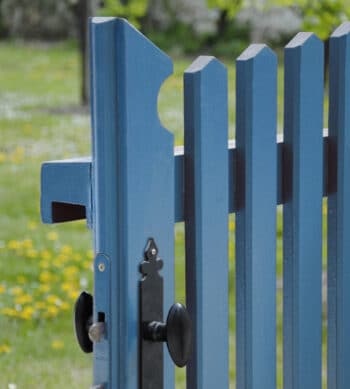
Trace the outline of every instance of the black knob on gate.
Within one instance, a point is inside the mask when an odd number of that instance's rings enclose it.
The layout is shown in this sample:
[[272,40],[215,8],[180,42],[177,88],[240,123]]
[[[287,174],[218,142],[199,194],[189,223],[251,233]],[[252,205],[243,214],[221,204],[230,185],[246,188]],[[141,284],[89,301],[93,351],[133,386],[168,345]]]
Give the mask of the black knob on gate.
[[170,356],[176,365],[183,368],[187,363],[191,354],[192,348],[192,330],[191,321],[187,310],[181,303],[175,303],[169,311],[166,323],[157,322],[155,321],[145,324],[143,333],[144,339],[156,342],[166,342]]
[[74,313],[74,324],[76,337],[79,345],[82,350],[86,353],[91,353],[93,350],[93,343],[89,336],[89,330],[92,324],[93,318],[93,299],[92,295],[86,292],[82,292],[78,298],[75,304]]

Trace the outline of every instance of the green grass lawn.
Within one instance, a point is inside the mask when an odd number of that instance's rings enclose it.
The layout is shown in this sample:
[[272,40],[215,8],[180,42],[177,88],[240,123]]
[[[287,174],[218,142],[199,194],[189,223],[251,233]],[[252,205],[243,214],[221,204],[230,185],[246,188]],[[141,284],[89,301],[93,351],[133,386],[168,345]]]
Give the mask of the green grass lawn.
[[[90,154],[90,127],[88,114],[79,108],[79,63],[75,46],[69,43],[54,46],[1,43],[0,48],[0,272],[0,388],[7,388],[10,383],[16,384],[18,389],[27,388],[88,388],[91,383],[92,362],[91,357],[82,353],[76,343],[72,327],[72,307],[78,292],[83,289],[91,290],[92,282],[91,265],[92,261],[91,234],[83,222],[51,226],[41,224],[39,210],[40,166],[43,161],[81,156]],[[182,116],[182,72],[190,63],[190,59],[177,59],[175,63],[175,74],[162,86],[159,105],[161,119],[167,128],[174,132],[176,144],[182,144],[183,135]],[[176,293],[179,300],[184,302],[184,237],[183,224],[178,224],[175,229],[176,239]],[[230,216],[230,302],[234,305],[234,243],[233,239],[234,219]],[[229,69],[230,87],[230,135],[234,134],[234,72],[233,60]],[[278,380],[281,388],[281,292],[279,288],[278,297],[278,340]],[[231,325],[231,379],[234,388],[234,309],[230,310]],[[281,219],[279,215],[278,244],[278,274],[281,275]],[[184,388],[184,371],[178,371],[178,388]],[[280,85],[279,94],[283,91]]]

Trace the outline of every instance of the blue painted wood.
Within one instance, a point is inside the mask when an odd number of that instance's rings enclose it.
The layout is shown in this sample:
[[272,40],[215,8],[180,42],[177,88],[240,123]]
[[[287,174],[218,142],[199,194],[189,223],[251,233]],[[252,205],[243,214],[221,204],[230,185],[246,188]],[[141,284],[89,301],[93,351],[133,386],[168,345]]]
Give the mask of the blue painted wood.
[[329,156],[329,183],[328,216],[328,388],[337,389],[348,389],[350,384],[350,250],[350,118],[349,114],[350,100],[350,24],[348,21],[338,28],[330,38],[330,75],[329,86],[330,90],[329,109]]
[[323,151],[322,142],[323,120],[323,98],[324,74],[323,61],[324,55],[322,42],[312,33],[299,33],[285,48],[285,126],[284,131],[285,153],[285,169],[291,173],[285,176],[285,194],[287,200],[283,208],[284,226],[283,232],[284,302],[284,354],[284,388],[289,389],[321,389],[322,319],[322,231]]
[[[174,299],[174,246],[174,175],[173,136],[160,125],[157,112],[157,99],[160,86],[172,70],[171,60],[122,18],[93,18],[91,24],[92,70],[93,150],[93,205],[95,249],[96,253],[108,257],[111,266],[110,305],[108,314],[112,318],[107,329],[109,350],[101,350],[95,355],[94,384],[108,383],[108,388],[119,389],[138,389],[139,345],[138,283],[140,279],[139,267],[148,238],[153,237],[157,242],[160,257],[164,260],[163,276],[164,280],[164,311],[167,312]],[[165,389],[174,388],[173,363],[165,350]],[[96,277],[95,288],[100,288]]]
[[191,316],[194,333],[194,352],[187,368],[187,388],[196,389],[229,388],[228,351],[229,347],[228,310],[228,147],[227,69],[213,57],[201,56],[186,71],[184,77],[185,127],[185,177],[186,211],[185,225],[186,235],[186,293],[187,307]]
[[52,223],[75,220],[83,218],[87,218],[88,225],[91,226],[92,221],[91,208],[91,164],[88,158],[77,158],[63,161],[55,161],[43,163],[41,170],[41,216],[44,223]]
[[277,57],[266,45],[252,45],[237,59],[237,118],[236,133],[237,155],[237,185],[240,189],[237,200],[236,229],[236,295],[237,389],[272,389],[276,386],[276,251],[277,161],[276,132],[277,100]]
[[[85,206],[89,227],[92,223],[91,192],[91,158],[87,157],[74,160],[66,160],[47,162],[43,164],[42,168],[41,191],[41,210],[43,222],[51,224],[58,222],[52,216],[53,203],[73,205]],[[186,199],[184,184],[184,150],[183,146],[177,146],[174,151],[175,175],[174,189],[175,203],[175,222],[180,222],[185,220]],[[231,140],[228,147],[229,159],[228,165],[229,177],[228,181],[229,213],[236,213],[236,193],[240,190],[236,185],[236,149],[235,142]],[[287,168],[283,168],[283,152],[284,146],[282,137],[279,137],[277,145],[278,176],[277,183],[277,198],[278,204],[283,204],[285,200],[283,194],[284,190],[283,185],[283,176],[289,174]],[[323,140],[323,152],[324,156],[323,169],[323,196],[328,196],[328,136],[326,131]],[[73,218],[68,220],[77,220]]]

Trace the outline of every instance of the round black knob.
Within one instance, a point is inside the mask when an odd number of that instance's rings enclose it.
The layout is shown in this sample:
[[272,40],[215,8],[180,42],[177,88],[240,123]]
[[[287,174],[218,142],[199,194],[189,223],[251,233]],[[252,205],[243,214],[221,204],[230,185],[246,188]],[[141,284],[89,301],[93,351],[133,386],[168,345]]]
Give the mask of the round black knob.
[[167,346],[170,354],[175,364],[180,367],[184,367],[187,363],[191,353],[192,345],[192,330],[191,321],[187,310],[184,306],[179,303],[175,303],[171,308],[168,314],[166,325],[167,333]]
[[144,331],[144,338],[156,342],[166,342],[170,356],[176,365],[183,368],[187,363],[191,354],[192,348],[192,330],[191,321],[187,310],[181,303],[175,303],[171,308],[168,314],[166,323],[157,322],[155,321],[148,323]]
[[93,350],[93,343],[89,337],[89,330],[92,324],[93,306],[93,299],[92,295],[86,292],[82,292],[78,298],[75,304],[74,313],[74,325],[76,337],[79,345],[82,350],[86,353],[91,353]]

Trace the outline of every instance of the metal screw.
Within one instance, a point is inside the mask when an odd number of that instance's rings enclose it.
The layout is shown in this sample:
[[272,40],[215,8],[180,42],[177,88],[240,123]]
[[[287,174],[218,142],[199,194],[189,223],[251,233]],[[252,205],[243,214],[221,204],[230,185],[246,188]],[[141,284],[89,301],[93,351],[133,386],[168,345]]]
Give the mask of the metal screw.
[[157,250],[154,248],[152,248],[151,253],[152,255],[156,255],[157,254]]
[[100,272],[104,272],[105,268],[105,264],[101,262],[101,263],[98,264],[98,269]]

